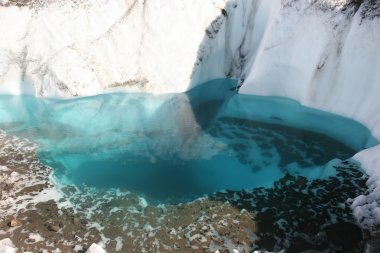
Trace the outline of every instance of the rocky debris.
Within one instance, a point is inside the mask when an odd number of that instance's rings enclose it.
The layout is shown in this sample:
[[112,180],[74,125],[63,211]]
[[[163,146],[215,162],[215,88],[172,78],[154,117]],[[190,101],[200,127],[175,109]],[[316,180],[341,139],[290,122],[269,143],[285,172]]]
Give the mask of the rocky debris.
[[[175,205],[149,205],[142,210],[139,206],[139,196],[131,193],[124,195],[98,192],[99,195],[85,194],[86,190],[76,193],[71,190],[72,202],[79,206],[85,203],[89,206],[96,206],[96,212],[88,213],[91,221],[105,228],[101,231],[105,237],[110,239],[105,248],[110,252],[119,252],[118,248],[121,252],[160,251],[170,252],[195,251],[210,251],[231,252],[234,248],[240,252],[251,252],[255,250],[279,251],[284,249],[288,252],[301,252],[306,250],[323,251],[335,248],[324,228],[335,223],[335,230],[346,222],[351,224],[355,221],[347,199],[352,198],[365,191],[367,178],[354,163],[342,162],[336,169],[336,175],[326,179],[319,179],[308,181],[305,177],[286,175],[275,183],[273,188],[260,188],[249,190],[219,192],[204,198],[183,204]],[[352,240],[355,246],[351,252],[358,252],[363,249],[363,243],[357,240]]]
[[[23,251],[37,252],[43,250],[53,251],[58,248],[63,252],[73,252],[100,250],[99,245],[93,245],[93,242],[102,242],[107,252],[189,252],[193,251],[210,252],[230,252],[234,249],[240,252],[252,252],[256,250],[280,251],[285,248],[287,252],[301,252],[305,250],[323,251],[332,247],[346,247],[336,238],[330,236],[326,228],[334,224],[333,230],[338,231],[341,225],[346,227],[345,223],[355,223],[348,199],[353,198],[367,191],[366,182],[367,178],[356,165],[349,162],[343,162],[337,169],[336,176],[328,178],[309,181],[304,177],[287,174],[275,183],[273,188],[258,188],[250,190],[219,192],[203,198],[179,205],[162,205],[142,204],[141,196],[127,191],[104,191],[87,187],[80,188],[68,187],[61,189],[65,197],[61,200],[50,200],[37,203],[21,203],[26,207],[13,214],[14,209],[0,210],[4,215],[3,221],[10,221],[15,217],[22,222],[22,226],[10,227],[2,225],[4,233],[0,233],[0,239],[10,238],[16,246]],[[0,197],[0,201],[20,196],[16,194],[22,191],[21,199],[29,198],[33,200],[33,194],[52,187],[48,180],[49,170],[38,161],[32,147],[20,152],[20,141],[0,134],[0,173],[9,179],[11,183],[0,181],[0,186],[7,190]],[[27,182],[38,176],[42,180],[36,188],[28,184],[20,184],[25,176]],[[364,248],[357,244],[359,237],[355,237],[352,253]],[[67,200],[76,209],[66,206],[57,206]],[[9,176],[14,172],[18,172],[17,177]],[[371,243],[371,247],[375,249],[375,243]]]
[[15,227],[23,225],[22,224],[22,222],[21,221],[16,219],[12,219],[8,224],[9,227]]
[[49,231],[55,232],[59,232],[60,231],[60,227],[57,225],[53,225],[49,224],[47,227]]
[[[39,161],[35,152],[36,146],[28,141],[11,136],[0,130],[0,218],[0,240],[8,238],[14,242],[15,246],[23,251],[38,252],[45,250],[49,251],[53,251],[57,248],[64,251],[72,252],[73,248],[78,245],[79,238],[84,248],[88,247],[95,241],[100,241],[99,231],[94,228],[87,228],[85,220],[83,216],[75,214],[73,210],[63,207],[59,209],[57,205],[58,199],[51,199],[51,193],[56,194],[49,178],[50,173],[50,169]],[[33,202],[37,195],[41,202]],[[61,199],[61,204],[65,202],[65,199]],[[79,222],[75,223],[74,220]]]
[[[349,250],[343,252],[362,252],[364,243],[361,229],[356,225],[348,199],[352,199],[364,193],[367,189],[366,182],[368,178],[356,164],[345,161],[336,167],[337,175],[324,180],[318,179],[309,181],[305,177],[288,174],[274,184],[274,188],[257,188],[250,191],[228,191],[215,194],[209,198],[214,200],[227,201],[239,208],[255,213],[255,220],[258,226],[257,235],[259,239],[255,242],[258,248],[270,251],[277,251],[284,249],[288,252],[302,252],[306,250],[324,251],[341,247]],[[325,232],[326,228],[338,231],[350,230],[352,237],[333,237]],[[345,239],[352,242],[342,243]]]
[[344,252],[351,252],[362,242],[363,236],[362,230],[355,224],[350,222],[339,222],[334,224],[326,226],[325,229],[328,241],[332,243],[335,248]]

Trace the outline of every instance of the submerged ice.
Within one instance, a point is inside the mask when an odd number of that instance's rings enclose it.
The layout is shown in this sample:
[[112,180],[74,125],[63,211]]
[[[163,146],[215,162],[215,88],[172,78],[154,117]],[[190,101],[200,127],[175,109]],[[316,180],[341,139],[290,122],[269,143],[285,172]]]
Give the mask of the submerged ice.
[[[54,175],[61,184],[87,185],[102,188],[119,188],[144,194],[149,200],[172,201],[189,200],[202,195],[227,189],[232,190],[250,189],[258,187],[269,187],[286,173],[305,176],[311,179],[328,177],[335,174],[334,166],[342,160],[350,158],[357,150],[362,148],[367,144],[362,141],[368,139],[369,131],[361,125],[347,119],[303,107],[291,101],[238,95],[233,91],[234,82],[226,80],[215,80],[183,94],[152,95],[146,94],[107,94],[91,97],[67,100],[40,99],[30,96],[2,96],[0,101],[0,127],[11,133],[32,139],[39,144],[39,157],[54,169]],[[357,135],[356,140],[345,144],[325,135],[324,127],[326,120],[335,127],[344,126],[348,135],[354,131]],[[305,120],[314,124],[316,132],[301,129]],[[257,110],[247,111],[243,108],[250,108],[253,102]],[[287,111],[289,116],[281,115],[281,111]],[[205,88],[213,93],[205,95]]]

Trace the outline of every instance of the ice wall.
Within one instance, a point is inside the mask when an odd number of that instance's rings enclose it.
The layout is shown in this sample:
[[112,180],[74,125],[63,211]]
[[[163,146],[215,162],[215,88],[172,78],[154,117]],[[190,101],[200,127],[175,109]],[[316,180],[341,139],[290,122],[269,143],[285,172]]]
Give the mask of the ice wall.
[[[223,17],[217,18],[210,27],[200,47],[192,81],[192,85],[223,75],[239,79],[239,93],[246,94],[287,97],[295,100],[304,105],[331,112],[351,118],[367,126],[375,137],[380,140],[380,1],[365,1],[331,0],[325,1],[269,0],[255,1],[235,0],[227,3]],[[368,195],[357,198],[353,205],[355,214],[364,225],[373,228],[380,223],[380,207],[378,203],[380,198],[380,145],[358,153],[355,157],[371,176],[369,183],[373,191]]]
[[[194,61],[206,27],[218,15],[225,4],[225,0],[163,1],[133,0],[66,1],[58,0],[49,1],[32,0],[28,1],[0,1],[0,92],[16,94],[25,93],[34,93],[40,96],[53,96],[64,97],[99,94],[105,91],[119,89],[130,91],[141,91],[161,93],[186,91],[190,80]],[[16,6],[13,2],[27,3]]]
[[332,112],[355,119],[370,128],[376,137],[380,138],[380,100],[376,98],[380,92],[380,23],[379,12],[380,0],[370,5],[369,1],[360,5],[352,1],[293,1],[261,0],[253,1],[237,0],[228,2],[225,17],[220,17],[209,30],[219,30],[211,35],[207,34],[199,50],[198,57],[192,80],[192,85],[220,76],[230,76],[240,79],[240,93],[270,96],[279,96],[292,98],[304,105]]

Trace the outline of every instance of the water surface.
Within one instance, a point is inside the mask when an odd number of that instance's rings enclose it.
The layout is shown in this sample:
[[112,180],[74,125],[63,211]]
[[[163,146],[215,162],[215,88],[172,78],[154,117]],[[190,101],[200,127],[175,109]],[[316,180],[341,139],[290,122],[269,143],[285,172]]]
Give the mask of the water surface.
[[[231,89],[233,81],[215,81],[184,94],[151,95],[147,94],[107,94],[91,97],[65,100],[36,98],[31,96],[0,96],[0,127],[10,133],[33,140],[39,144],[39,155],[42,160],[53,168],[57,181],[62,184],[88,185],[100,188],[119,188],[144,194],[148,200],[161,201],[167,200],[176,201],[190,200],[205,194],[227,189],[233,190],[250,189],[257,187],[270,187],[285,174],[302,175],[312,179],[329,177],[335,173],[333,166],[341,160],[348,159],[358,150],[358,146],[365,146],[370,132],[354,121],[303,107],[289,100],[238,95]],[[344,126],[347,137],[352,131],[357,134],[357,140],[350,140],[343,143],[327,135],[326,121],[335,126]],[[302,129],[307,122],[312,122],[315,129],[308,130]]]

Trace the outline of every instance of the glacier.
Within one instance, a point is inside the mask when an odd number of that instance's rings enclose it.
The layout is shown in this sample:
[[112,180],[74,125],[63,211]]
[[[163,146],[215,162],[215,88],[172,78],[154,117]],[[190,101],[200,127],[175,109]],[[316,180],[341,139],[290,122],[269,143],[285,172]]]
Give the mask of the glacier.
[[380,40],[379,23],[380,4],[376,1],[331,0],[319,1],[272,0],[194,1],[182,1],[171,3],[152,1],[83,1],[75,4],[69,1],[40,1],[34,0],[25,5],[13,6],[13,1],[2,1],[0,8],[0,32],[3,36],[0,42],[0,92],[14,94],[34,94],[44,97],[67,97],[92,95],[112,91],[137,91],[157,93],[183,92],[201,83],[220,78],[230,77],[240,80],[240,94],[280,96],[291,98],[304,105],[349,117],[367,126],[376,138],[380,137],[380,117],[377,112],[379,107],[380,53],[377,46]]
[[[307,106],[350,118],[366,126],[376,139],[380,139],[380,53],[380,1],[370,0],[206,0],[150,1],[146,0],[50,1],[34,0],[21,2],[2,0],[0,4],[0,94],[31,94],[42,97],[52,97],[69,98],[75,96],[86,96],[115,91],[161,93],[184,92],[202,83],[219,78],[232,78],[238,80],[237,90],[241,94],[287,97]],[[372,192],[365,196],[359,196],[353,203],[355,215],[369,227],[380,223],[380,207],[377,203],[380,198],[380,146],[368,139],[366,149],[352,157],[361,163],[371,177],[369,182]]]

